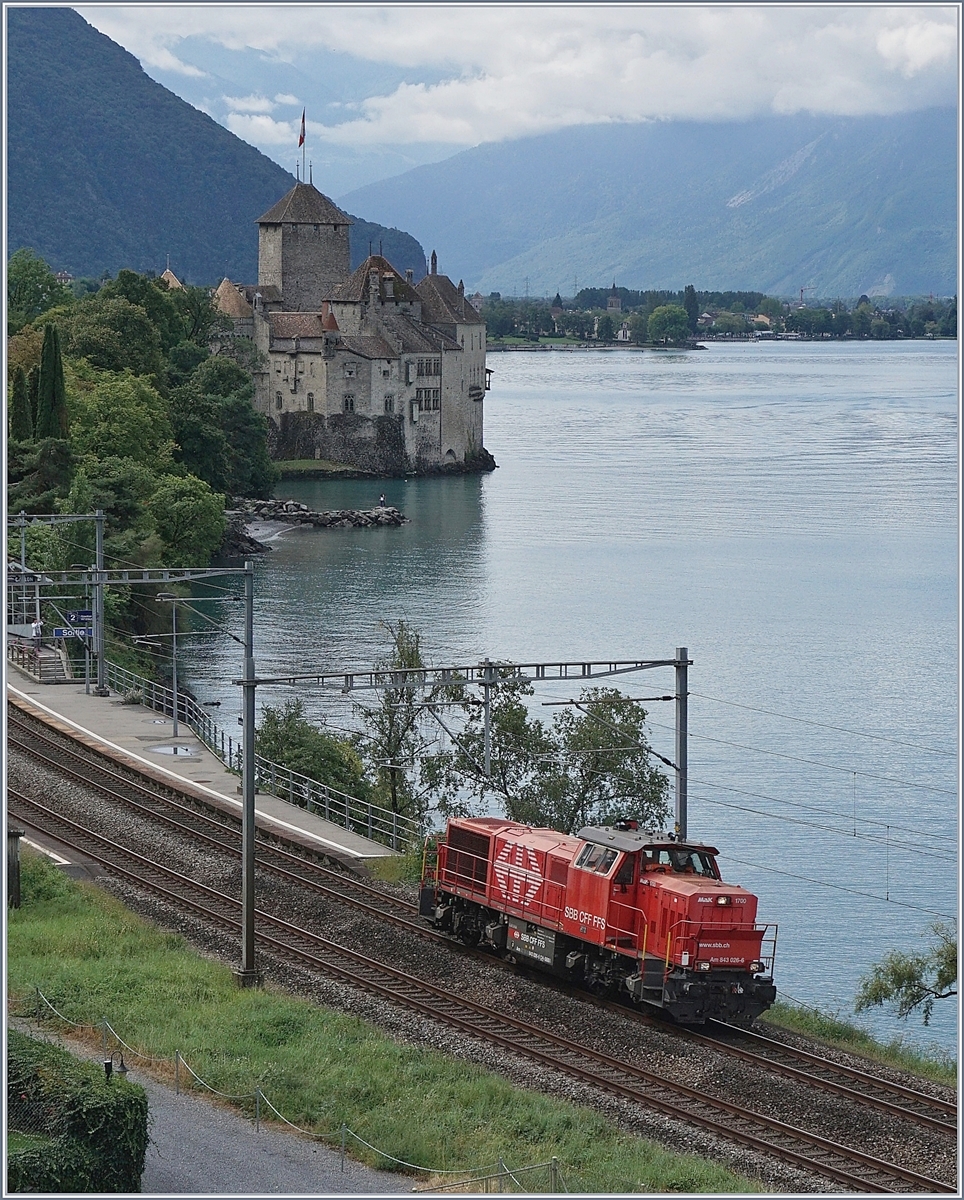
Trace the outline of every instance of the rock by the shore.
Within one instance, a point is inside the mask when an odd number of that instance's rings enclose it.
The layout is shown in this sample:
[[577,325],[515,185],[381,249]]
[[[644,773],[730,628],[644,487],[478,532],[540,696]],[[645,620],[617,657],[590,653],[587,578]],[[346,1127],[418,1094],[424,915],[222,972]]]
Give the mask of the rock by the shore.
[[286,524],[319,528],[348,527],[399,526],[405,522],[405,517],[396,507],[381,506],[368,510],[338,510],[319,512],[308,509],[307,505],[293,500],[238,500],[236,509],[245,524],[253,522],[278,522]]

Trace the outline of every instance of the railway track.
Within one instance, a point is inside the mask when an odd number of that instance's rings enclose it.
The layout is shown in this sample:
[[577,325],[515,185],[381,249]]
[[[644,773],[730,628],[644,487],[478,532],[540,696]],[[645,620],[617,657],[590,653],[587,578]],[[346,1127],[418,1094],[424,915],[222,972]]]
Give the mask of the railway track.
[[[578,998],[609,1009],[623,1017],[653,1024],[766,1071],[773,1072],[801,1083],[954,1137],[956,1133],[956,1105],[763,1036],[722,1026],[703,1033],[673,1027],[627,1007],[582,995]],[[65,746],[66,734],[53,735],[22,720],[11,708],[10,745],[106,797],[113,804],[119,804],[195,843],[202,842],[217,853],[240,859],[240,820],[230,813],[212,815],[200,810],[198,799],[155,784],[146,784],[117,768],[91,748]],[[488,953],[471,950],[434,931],[418,920],[415,904],[329,866],[309,852],[280,845],[277,838],[258,836],[256,855],[258,868],[365,914],[380,922],[389,922],[424,940],[444,943],[447,949],[471,957],[483,957],[492,965],[504,965]],[[621,1073],[637,1070],[620,1060],[618,1066]],[[577,1053],[585,1057],[588,1048],[579,1046]],[[706,1103],[706,1094],[694,1092]]]
[[[505,1014],[425,981],[260,909],[258,915],[260,952],[287,964],[295,962],[434,1021],[441,1021],[473,1039],[481,1039],[513,1055],[528,1059],[617,1097],[693,1125],[860,1192],[953,1193],[954,1187],[750,1110],[611,1057],[534,1024]],[[16,818],[43,828],[63,844],[99,863],[105,870],[177,911],[225,932],[240,936],[240,902],[55,812],[38,800],[12,790],[8,795],[9,810]]]

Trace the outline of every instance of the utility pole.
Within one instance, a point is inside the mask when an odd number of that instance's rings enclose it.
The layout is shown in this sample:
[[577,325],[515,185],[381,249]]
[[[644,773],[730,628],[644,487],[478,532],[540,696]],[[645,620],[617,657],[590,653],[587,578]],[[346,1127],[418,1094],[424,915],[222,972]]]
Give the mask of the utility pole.
[[676,683],[676,726],[675,731],[676,793],[675,831],[679,840],[685,841],[687,837],[687,700],[688,694],[687,669],[689,664],[687,647],[677,647],[675,664]]
[[95,581],[93,590],[94,596],[94,632],[97,679],[94,694],[101,697],[110,696],[106,683],[105,620],[104,595],[105,591],[104,578],[104,511],[98,508],[95,512]]
[[484,771],[487,778],[491,777],[491,690],[497,681],[497,670],[487,657],[482,664],[483,670],[482,678],[484,714]]
[[244,631],[244,667],[242,681],[242,851],[242,957],[240,970],[235,973],[241,987],[260,986],[262,976],[255,963],[255,695],[257,683],[253,647],[253,561],[247,560],[244,567],[245,596]]

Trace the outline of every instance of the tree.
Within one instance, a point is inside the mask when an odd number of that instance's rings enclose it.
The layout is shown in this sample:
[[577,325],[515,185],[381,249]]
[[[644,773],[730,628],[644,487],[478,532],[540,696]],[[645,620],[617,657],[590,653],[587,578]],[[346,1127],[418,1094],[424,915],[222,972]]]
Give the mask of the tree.
[[507,816],[515,820],[568,832],[623,816],[635,816],[644,826],[658,827],[668,815],[668,780],[651,762],[645,724],[646,712],[613,689],[600,688],[584,691],[577,707],[558,714],[550,726],[530,714],[523,698],[532,694],[532,687],[507,681],[498,686],[491,707],[491,775],[484,775],[484,717],[477,704],[472,707],[457,745],[450,752],[436,756],[426,764],[426,776],[436,790],[445,812],[466,811],[466,798],[487,805],[493,795],[499,798]]
[[35,432],[38,439],[50,438],[67,439],[68,429],[66,389],[57,325],[45,325],[38,386],[37,415],[35,425]]
[[690,333],[695,334],[698,328],[698,322],[700,306],[699,302],[695,289],[692,285],[686,285],[684,290],[683,307],[686,311]]
[[61,439],[46,438],[35,442],[9,446],[8,467],[8,509],[14,512],[21,510],[34,513],[49,513],[56,510],[58,500],[66,496],[69,490],[74,460],[69,441]]
[[72,297],[69,289],[58,281],[46,262],[30,248],[20,248],[11,256],[7,268],[8,334],[12,334],[56,305],[68,303]]
[[171,400],[175,438],[178,445],[176,456],[188,470],[202,478],[213,488],[233,496],[269,496],[277,480],[277,469],[270,458],[267,439],[267,420],[252,405],[253,385],[246,371],[233,360],[219,355],[200,362],[186,385],[175,390]]
[[36,434],[37,427],[39,404],[40,362],[36,366],[31,367],[27,375],[27,392],[33,428]]
[[600,316],[596,326],[596,337],[598,341],[605,342],[613,342],[615,334],[614,323],[612,317],[607,313]]
[[111,371],[129,370],[138,375],[153,374],[159,378],[163,372],[160,335],[144,309],[123,297],[104,297],[102,292],[78,306],[68,328],[68,352],[72,355],[85,358],[94,366]]
[[[421,817],[423,804],[415,786],[417,760],[433,739],[425,734],[426,715],[419,689],[407,683],[405,677],[397,677],[397,685],[381,690],[376,706],[361,709],[360,716],[368,732],[365,753],[375,777],[374,797],[393,811]],[[394,625],[386,622],[384,626],[393,641],[391,651],[377,666],[377,670],[390,673],[402,669],[419,669],[423,667],[419,633],[408,626],[405,621],[400,620]]]
[[27,389],[27,378],[21,366],[14,369],[11,393],[10,420],[10,436],[12,441],[30,441],[33,437],[33,423]]
[[744,315],[727,312],[723,312],[716,317],[713,324],[713,332],[728,335],[740,335],[747,332],[748,325]]
[[173,435],[168,404],[147,380],[129,373],[119,374],[92,372],[95,381],[93,386],[81,392],[73,402],[73,443],[77,453],[100,459],[120,453],[158,472],[172,468]]
[[689,335],[689,321],[686,309],[678,305],[661,305],[654,310],[648,322],[648,330],[649,340],[654,343],[673,345],[679,345],[685,343]]
[[223,496],[214,492],[201,480],[189,475],[184,478],[166,477],[146,504],[164,545],[163,557],[166,565],[189,566],[206,566],[223,539],[225,524]]
[[364,799],[369,791],[362,761],[353,743],[314,726],[305,718],[303,704],[301,700],[290,700],[277,708],[265,706],[256,734],[256,752],[261,756],[341,792]]
[[894,950],[872,967],[869,974],[861,979],[854,1006],[857,1013],[887,1003],[896,1004],[897,1014],[902,1020],[919,1008],[924,1025],[928,1025],[935,1000],[957,996],[957,949],[956,932],[952,925],[938,921],[930,927],[935,940],[926,950],[915,954]]
[[648,318],[640,313],[632,313],[628,320],[630,336],[634,344],[640,345],[646,342],[648,337]]
[[112,299],[121,298],[142,309],[157,332],[162,352],[166,353],[175,345],[185,338],[187,321],[183,312],[176,299],[179,293],[169,290],[166,281],[153,280],[128,269],[121,269],[115,280],[105,283],[98,294],[98,299],[102,302]]

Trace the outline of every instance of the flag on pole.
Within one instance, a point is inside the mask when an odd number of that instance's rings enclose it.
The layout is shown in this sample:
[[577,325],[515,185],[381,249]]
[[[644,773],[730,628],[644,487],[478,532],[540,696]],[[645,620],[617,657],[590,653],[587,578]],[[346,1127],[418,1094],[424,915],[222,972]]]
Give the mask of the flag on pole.
[[303,110],[300,129],[298,148],[302,147],[305,141],[305,116],[306,110]]

